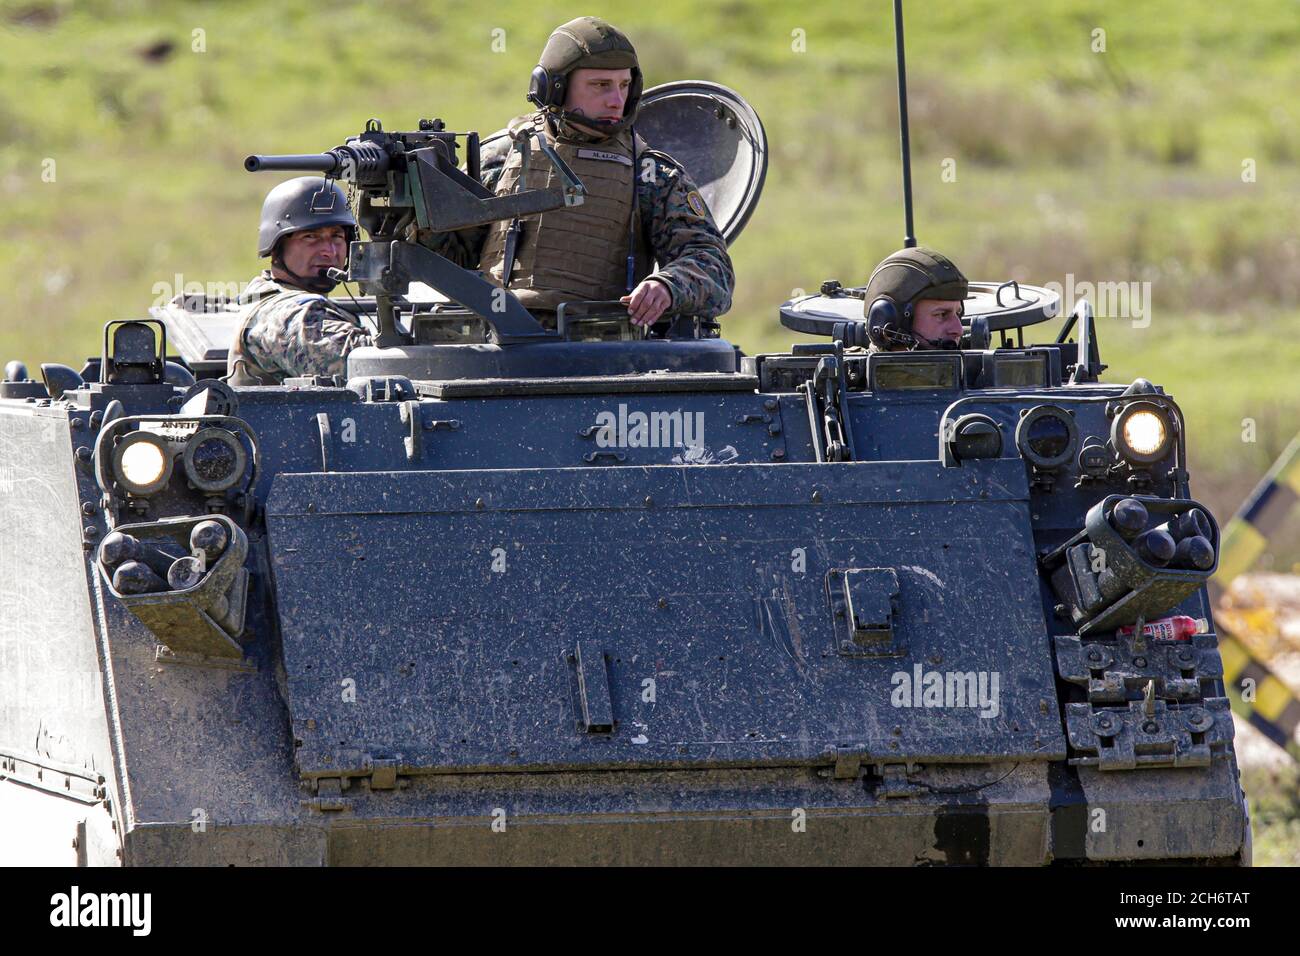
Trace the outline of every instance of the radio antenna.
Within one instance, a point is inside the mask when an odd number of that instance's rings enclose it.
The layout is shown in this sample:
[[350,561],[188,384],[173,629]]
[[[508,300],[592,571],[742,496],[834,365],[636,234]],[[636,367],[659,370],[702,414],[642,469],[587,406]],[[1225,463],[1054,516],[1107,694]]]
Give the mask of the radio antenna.
[[896,54],[898,78],[898,89],[905,223],[904,246],[909,248],[917,246],[914,230],[910,162],[909,126],[908,121],[904,34],[902,8],[902,0],[894,0],[894,18],[896,38]]

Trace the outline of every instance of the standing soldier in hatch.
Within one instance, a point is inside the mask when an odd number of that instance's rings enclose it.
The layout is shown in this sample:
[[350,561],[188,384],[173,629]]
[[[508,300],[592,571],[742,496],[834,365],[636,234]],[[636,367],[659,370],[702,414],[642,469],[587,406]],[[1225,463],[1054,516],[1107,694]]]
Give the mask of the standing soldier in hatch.
[[[559,302],[583,300],[619,300],[626,304],[633,323],[647,327],[667,312],[713,319],[729,310],[735,275],[724,240],[694,182],[668,154],[649,148],[632,127],[644,84],[634,48],[622,33],[599,18],[581,17],[559,27],[551,34],[531,79],[528,97],[538,109],[511,122],[506,129],[514,136],[524,132],[553,146],[587,187],[584,204],[449,234],[420,234],[421,241],[463,267],[481,270],[489,280],[507,288],[544,322],[551,325]],[[499,196],[515,191],[522,160],[508,135],[484,145],[481,161],[483,184]],[[525,187],[550,189],[557,174],[534,147]]]
[[373,338],[361,325],[356,316],[327,299],[327,295],[338,283],[327,274],[330,269],[342,269],[346,265],[350,241],[357,239],[357,225],[341,187],[320,177],[301,177],[276,185],[264,200],[259,229],[259,257],[269,257],[272,264],[250,283],[239,301],[248,304],[228,356],[226,381],[235,386],[278,385],[287,377],[344,374],[347,353],[358,346],[372,344]]

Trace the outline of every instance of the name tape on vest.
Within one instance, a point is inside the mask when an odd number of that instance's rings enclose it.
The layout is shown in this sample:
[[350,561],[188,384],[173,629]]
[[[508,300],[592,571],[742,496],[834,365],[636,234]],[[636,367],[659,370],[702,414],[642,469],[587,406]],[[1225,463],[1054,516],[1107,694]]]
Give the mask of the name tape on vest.
[[579,158],[620,163],[629,167],[633,165],[633,161],[630,157],[616,153],[584,148],[579,148],[576,153]]

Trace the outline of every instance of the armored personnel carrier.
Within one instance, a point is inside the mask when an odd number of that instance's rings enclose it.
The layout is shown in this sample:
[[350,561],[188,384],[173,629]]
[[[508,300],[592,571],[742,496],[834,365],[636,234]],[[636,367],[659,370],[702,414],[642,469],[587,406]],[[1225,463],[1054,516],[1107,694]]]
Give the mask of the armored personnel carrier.
[[[6,858],[87,864],[771,863],[1026,864],[1167,861],[1248,862],[1249,834],[1206,584],[1215,566],[1219,528],[1189,491],[1186,424],[1174,399],[1146,381],[1105,385],[1091,313],[1082,303],[1048,344],[1025,344],[1024,329],[1057,317],[1058,299],[1045,287],[975,282],[960,350],[892,353],[862,349],[862,289],[835,283],[779,307],[784,326],[812,337],[780,354],[743,355],[708,323],[678,315],[643,337],[611,303],[572,303],[547,330],[516,302],[490,309],[486,282],[404,242],[372,216],[349,264],[366,295],[338,300],[372,317],[384,339],[349,356],[347,377],[234,389],[219,381],[237,315],[218,302],[180,302],[154,318],[108,323],[102,355],[80,369],[47,365],[35,382],[14,362],[0,387],[0,825]],[[766,163],[762,124],[735,93],[690,82],[648,92],[638,132],[687,164],[729,240],[739,232],[760,192]],[[386,134],[378,124],[339,151],[250,166],[350,171],[363,206],[376,194],[446,226],[510,215],[453,175],[452,135],[430,122],[417,134]],[[572,199],[571,183],[524,201],[551,208]]]

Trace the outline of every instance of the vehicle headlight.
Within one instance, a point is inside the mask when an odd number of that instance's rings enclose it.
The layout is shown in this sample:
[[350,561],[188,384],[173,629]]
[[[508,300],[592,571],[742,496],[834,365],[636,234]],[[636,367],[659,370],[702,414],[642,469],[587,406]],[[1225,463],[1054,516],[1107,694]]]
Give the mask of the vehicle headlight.
[[154,434],[146,432],[135,432],[128,435],[119,442],[113,452],[113,468],[116,479],[129,493],[139,496],[148,496],[162,489],[169,481],[172,469],[172,457],[166,440]]
[[1022,457],[1040,469],[1054,469],[1062,466],[1072,459],[1078,444],[1078,430],[1073,418],[1065,409],[1054,405],[1040,405],[1029,410],[1021,419],[1016,430],[1016,442]]
[[948,443],[954,458],[959,461],[981,458],[998,458],[1002,449],[1002,439],[997,424],[988,416],[977,414],[963,415],[951,427],[951,437]]
[[1151,464],[1161,460],[1167,455],[1171,444],[1172,430],[1164,412],[1155,404],[1147,402],[1137,402],[1125,406],[1116,417],[1112,426],[1112,443],[1117,453],[1130,462],[1136,464]]
[[223,428],[207,427],[199,430],[188,440],[183,456],[183,464],[187,478],[197,488],[208,493],[219,493],[231,488],[244,477],[247,464],[247,454],[243,445],[235,434]]

